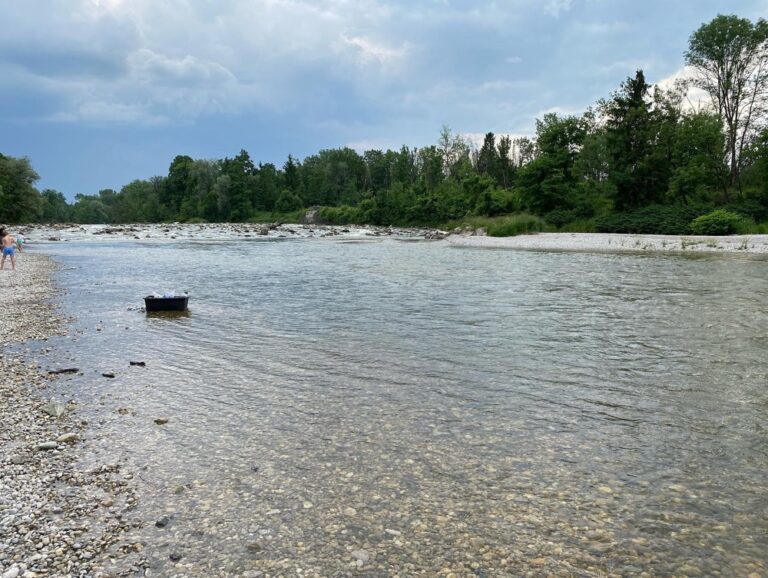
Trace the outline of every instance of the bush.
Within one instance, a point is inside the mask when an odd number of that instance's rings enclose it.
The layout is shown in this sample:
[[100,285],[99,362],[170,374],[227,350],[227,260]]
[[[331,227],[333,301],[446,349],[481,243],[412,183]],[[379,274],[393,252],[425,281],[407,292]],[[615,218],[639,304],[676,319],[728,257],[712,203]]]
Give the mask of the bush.
[[592,233],[596,232],[595,219],[578,219],[564,224],[564,225],[558,229],[563,232],[584,233]]
[[359,208],[346,205],[335,207],[323,207],[319,209],[320,222],[334,225],[361,224],[366,222],[364,212]]
[[723,209],[718,209],[707,214],[702,215],[693,220],[690,226],[693,233],[699,235],[730,235],[735,234],[746,229],[747,223],[742,215]]
[[505,237],[528,233],[544,231],[546,227],[545,221],[540,218],[530,214],[522,213],[495,220],[488,225],[487,230],[488,236],[497,237]]
[[544,218],[546,222],[558,228],[560,228],[567,223],[577,220],[580,216],[575,210],[561,209],[556,209],[544,215]]
[[728,203],[718,208],[724,209],[727,211],[751,218],[758,222],[765,221],[768,217],[768,207],[756,199],[745,199],[743,200]]
[[708,208],[685,205],[650,205],[630,212],[610,214],[596,219],[595,226],[597,232],[606,233],[658,234],[686,235],[692,233],[691,226],[692,220],[707,212]]

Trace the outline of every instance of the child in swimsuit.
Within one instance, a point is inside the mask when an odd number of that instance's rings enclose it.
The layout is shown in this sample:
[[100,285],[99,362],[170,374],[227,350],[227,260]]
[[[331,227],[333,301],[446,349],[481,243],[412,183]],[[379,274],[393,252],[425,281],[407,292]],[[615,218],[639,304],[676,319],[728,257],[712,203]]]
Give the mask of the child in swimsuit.
[[16,247],[16,239],[8,233],[2,239],[1,243],[2,247],[2,258],[0,261],[0,271],[4,268],[6,257],[10,257],[12,271],[15,271],[16,263],[15,251]]

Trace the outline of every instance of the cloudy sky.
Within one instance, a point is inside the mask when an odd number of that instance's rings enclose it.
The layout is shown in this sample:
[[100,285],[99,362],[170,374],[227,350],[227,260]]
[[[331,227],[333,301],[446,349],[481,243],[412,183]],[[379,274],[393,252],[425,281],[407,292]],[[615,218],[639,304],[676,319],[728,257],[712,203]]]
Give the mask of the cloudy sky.
[[300,159],[321,149],[350,146],[359,150],[434,144],[443,125],[466,135],[483,133],[532,134],[535,119],[546,112],[579,113],[615,88],[639,67],[653,83],[679,73],[690,33],[721,12],[755,19],[768,16],[768,0],[220,0],[4,0],[0,4],[0,154],[29,157],[41,177],[38,187],[58,189],[71,199],[77,193],[93,194],[104,188],[118,189],[132,180],[166,173],[173,156],[185,153],[195,158],[222,158],[246,149],[254,160],[282,165],[289,153]]

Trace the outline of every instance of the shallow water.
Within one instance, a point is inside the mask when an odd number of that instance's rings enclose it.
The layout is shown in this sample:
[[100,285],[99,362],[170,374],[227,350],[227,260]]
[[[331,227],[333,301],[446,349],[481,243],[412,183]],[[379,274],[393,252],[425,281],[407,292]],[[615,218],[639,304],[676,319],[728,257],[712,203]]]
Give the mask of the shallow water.
[[[76,318],[69,337],[58,340],[43,364],[81,367],[84,375],[61,379],[59,392],[78,403],[97,451],[95,463],[123,461],[136,470],[141,499],[136,515],[144,524],[131,539],[141,541],[155,575],[340,575],[548,575],[765,575],[768,558],[768,388],[768,311],[766,263],[739,259],[577,254],[451,248],[440,242],[364,241],[299,240],[195,242],[74,242],[43,247],[60,261],[63,309]],[[174,289],[190,291],[190,313],[184,317],[149,316],[140,310],[143,294]],[[154,524],[165,515],[170,522],[162,529]]]

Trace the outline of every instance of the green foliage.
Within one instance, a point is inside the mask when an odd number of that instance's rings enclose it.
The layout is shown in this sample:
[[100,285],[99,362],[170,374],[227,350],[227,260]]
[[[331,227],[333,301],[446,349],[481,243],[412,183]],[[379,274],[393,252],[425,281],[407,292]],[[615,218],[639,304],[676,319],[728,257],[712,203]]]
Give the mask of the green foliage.
[[596,232],[596,224],[595,219],[578,219],[562,225],[559,230],[562,232],[583,233],[592,233]]
[[38,217],[41,222],[48,223],[63,223],[69,221],[71,216],[71,209],[62,193],[49,189],[45,189],[40,196],[40,208]]
[[546,230],[546,223],[538,216],[522,213],[500,218],[490,223],[487,228],[487,235],[494,237],[507,237],[522,234],[538,232]]
[[39,179],[28,158],[14,158],[0,154],[0,223],[19,223],[34,220],[38,216],[40,208],[40,194],[34,187],[34,183]]
[[248,222],[253,223],[301,223],[307,211],[302,208],[293,211],[287,212],[272,211],[266,212],[255,212]]
[[707,211],[707,208],[679,205],[650,205],[633,211],[609,214],[595,219],[595,228],[597,232],[606,233],[660,234],[682,235],[691,234],[691,221]]
[[578,219],[579,215],[577,211],[573,209],[556,209],[544,215],[544,220],[549,224],[557,228],[560,228],[566,224],[574,221]]
[[697,71],[696,84],[710,95],[725,126],[727,156],[730,169],[730,186],[737,186],[740,182],[740,172],[744,165],[744,154],[755,134],[755,128],[760,126],[765,119],[765,93],[768,88],[768,76],[764,73],[768,62],[768,22],[760,18],[755,23],[735,15],[719,15],[710,22],[703,25],[690,36],[688,50],[685,54],[687,64]]
[[460,229],[464,230],[468,229],[472,230],[485,229],[488,235],[497,237],[512,236],[519,234],[532,233],[543,231],[547,228],[546,223],[539,217],[526,213],[514,214],[491,218],[480,216],[473,216],[462,219],[448,221],[439,225],[439,229],[448,230]]
[[337,207],[322,207],[319,212],[320,219],[324,223],[336,225],[353,224],[360,224],[365,222],[364,213],[360,208],[344,205]]
[[693,220],[690,225],[691,230],[694,234],[701,235],[730,235],[745,231],[747,227],[747,223],[742,215],[723,209],[718,209],[709,213],[700,216]]

